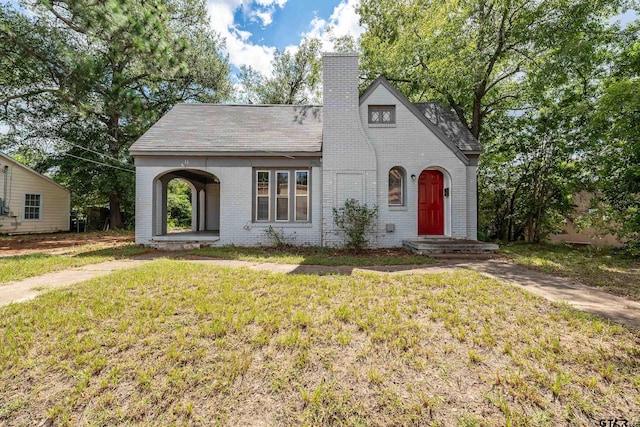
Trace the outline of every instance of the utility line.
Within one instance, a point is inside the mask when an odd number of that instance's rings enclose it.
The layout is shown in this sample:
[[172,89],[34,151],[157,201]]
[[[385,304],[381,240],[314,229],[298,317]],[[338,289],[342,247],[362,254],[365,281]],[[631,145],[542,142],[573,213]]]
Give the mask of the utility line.
[[62,140],[65,142],[76,147],[90,152],[107,158],[118,162],[128,166],[131,167],[131,165],[121,160],[106,154],[102,153],[99,152],[68,141]]
[[77,159],[82,160],[100,165],[132,173],[135,173],[135,171],[130,169],[127,169],[105,163],[100,162],[89,159],[84,158],[67,153],[60,153],[65,156],[69,156]]

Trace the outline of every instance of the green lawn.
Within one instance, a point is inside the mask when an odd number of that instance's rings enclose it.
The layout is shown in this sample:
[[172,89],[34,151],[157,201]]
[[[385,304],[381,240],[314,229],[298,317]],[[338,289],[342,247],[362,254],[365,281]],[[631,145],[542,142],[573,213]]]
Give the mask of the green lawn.
[[587,285],[601,288],[614,294],[640,300],[640,260],[629,258],[605,249],[589,248],[576,248],[565,245],[547,245],[514,244],[501,246],[500,253],[519,264],[533,269],[576,279]]
[[69,253],[57,255],[45,253],[37,253],[0,258],[0,286],[14,280],[19,280],[52,272],[121,258],[125,258],[145,253],[148,249],[127,243],[104,248],[104,245],[86,245],[71,249]]
[[0,425],[33,426],[50,417],[55,425],[358,425],[515,426],[598,425],[598,419],[623,418],[640,423],[640,341],[637,332],[550,302],[467,270],[449,274],[391,275],[368,273],[329,276],[272,274],[243,269],[225,269],[170,260],[157,260],[143,266],[45,294],[32,301],[0,308]]
[[312,247],[286,247],[282,248],[268,247],[247,247],[225,246],[223,247],[207,247],[190,251],[189,255],[193,256],[259,262],[270,262],[274,263],[316,265],[335,266],[375,266],[429,264],[436,261],[425,256],[416,255],[401,248],[389,249],[374,249],[366,250],[359,254],[339,249]]

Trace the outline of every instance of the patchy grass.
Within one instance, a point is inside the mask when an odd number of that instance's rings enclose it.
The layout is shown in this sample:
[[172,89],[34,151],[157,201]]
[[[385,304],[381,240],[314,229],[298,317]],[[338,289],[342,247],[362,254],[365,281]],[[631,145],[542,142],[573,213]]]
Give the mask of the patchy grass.
[[206,247],[190,251],[188,255],[222,259],[239,260],[255,262],[268,262],[284,264],[322,265],[329,266],[374,266],[427,264],[435,262],[432,258],[421,256],[400,248],[386,249],[369,249],[357,254],[341,249],[313,247],[286,247],[282,248],[270,247],[249,247],[225,246],[223,247]]
[[126,258],[144,253],[150,250],[131,244],[118,244],[106,246],[101,244],[93,244],[76,247],[63,254],[34,253],[30,254],[5,257],[0,258],[0,285],[15,280],[19,280],[48,273],[116,259]]
[[56,425],[256,425],[360,425],[515,426],[598,425],[598,419],[626,418],[631,424],[640,422],[640,341],[637,332],[547,301],[467,270],[448,274],[412,275],[356,274],[352,276],[327,276],[270,274],[244,269],[224,269],[169,260],[157,260],[138,268],[119,272],[69,288],[53,291],[29,302],[0,308],[0,424],[32,426],[48,418]]
[[640,300],[640,260],[626,257],[606,249],[590,248],[576,248],[565,245],[550,245],[514,244],[501,246],[500,253],[521,265],[543,272],[557,274],[575,279],[587,285],[601,288],[613,294]]

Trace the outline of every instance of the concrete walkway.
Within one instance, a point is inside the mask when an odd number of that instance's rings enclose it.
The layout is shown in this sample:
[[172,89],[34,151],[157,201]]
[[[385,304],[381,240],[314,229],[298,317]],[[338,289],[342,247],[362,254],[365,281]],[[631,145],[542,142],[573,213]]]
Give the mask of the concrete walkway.
[[[416,274],[450,272],[460,268],[476,271],[501,281],[513,284],[552,301],[564,302],[580,310],[599,315],[629,326],[640,328],[640,303],[590,287],[569,279],[529,270],[503,259],[470,260],[466,259],[455,260],[445,259],[435,264],[372,267],[326,266],[266,263],[259,263],[246,261],[207,259],[190,259],[185,261],[223,267],[239,268],[243,267],[259,271],[276,272],[288,274],[351,275],[354,271],[373,272],[384,274]],[[110,261],[52,273],[6,284],[0,286],[0,306],[15,302],[28,300],[49,289],[73,284],[96,277],[103,276],[117,270],[135,267],[161,256],[147,256],[139,259]]]
[[0,284],[0,306],[12,303],[22,302],[33,298],[46,291],[56,288],[71,285],[97,277],[104,276],[121,269],[136,267],[148,261],[135,259],[133,260],[117,260],[104,262],[50,273],[4,284]]

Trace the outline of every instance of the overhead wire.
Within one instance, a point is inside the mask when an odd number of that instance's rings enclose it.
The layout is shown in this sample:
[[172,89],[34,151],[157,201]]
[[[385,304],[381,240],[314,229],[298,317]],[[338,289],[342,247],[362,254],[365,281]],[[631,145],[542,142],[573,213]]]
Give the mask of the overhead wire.
[[88,159],[68,153],[59,153],[62,155],[67,156],[81,160],[104,166],[124,171],[132,173],[135,173],[135,170],[127,169],[117,166],[111,165],[106,163],[100,162],[94,160]]

